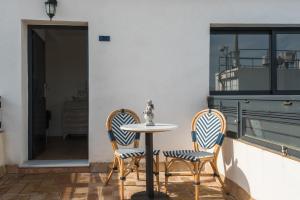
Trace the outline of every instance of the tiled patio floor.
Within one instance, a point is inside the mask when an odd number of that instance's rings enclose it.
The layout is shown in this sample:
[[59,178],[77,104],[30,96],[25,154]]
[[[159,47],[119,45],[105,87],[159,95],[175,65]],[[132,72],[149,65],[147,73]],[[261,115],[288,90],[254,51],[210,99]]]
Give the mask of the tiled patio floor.
[[[119,199],[119,193],[118,178],[115,174],[109,185],[103,188],[103,181],[105,178],[105,174],[93,173],[64,173],[62,174],[47,174],[25,175],[14,175],[10,174],[0,178],[0,199],[5,200],[9,199],[16,200],[44,200],[71,199],[84,200],[82,199],[95,200],[93,199],[115,200]],[[193,200],[193,186],[191,181],[191,177],[171,177],[170,180],[169,190],[171,199],[185,200],[183,199]],[[233,198],[229,197],[222,193],[220,188],[213,178],[207,178],[203,177],[202,179],[200,192],[202,200],[221,200],[225,199],[232,200]],[[140,174],[140,181],[137,181],[134,174],[128,176],[125,189],[125,195],[127,199],[130,199],[131,194],[145,189],[145,179],[144,174]],[[161,173],[161,180],[163,183],[163,173]],[[164,186],[162,186],[162,191],[164,191]]]

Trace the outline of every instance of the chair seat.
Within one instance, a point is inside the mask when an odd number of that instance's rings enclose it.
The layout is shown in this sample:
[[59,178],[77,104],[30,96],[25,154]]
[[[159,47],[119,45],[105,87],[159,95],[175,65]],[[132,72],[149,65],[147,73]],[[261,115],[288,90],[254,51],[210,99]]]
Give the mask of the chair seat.
[[164,156],[167,157],[180,158],[186,160],[193,161],[191,162],[196,162],[204,158],[213,158],[214,156],[214,154],[209,152],[203,151],[185,150],[172,150],[168,151],[163,151]]
[[[121,158],[121,159],[125,159],[135,157],[140,157],[145,155],[145,150],[140,148],[124,148],[120,149],[117,149],[115,152],[115,154]],[[153,155],[158,155],[160,152],[160,150],[153,150]]]

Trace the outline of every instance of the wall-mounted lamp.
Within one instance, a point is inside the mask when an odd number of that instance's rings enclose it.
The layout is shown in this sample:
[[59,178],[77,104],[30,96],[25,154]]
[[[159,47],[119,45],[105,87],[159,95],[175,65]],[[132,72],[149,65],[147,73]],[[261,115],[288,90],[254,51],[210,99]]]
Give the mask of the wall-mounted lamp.
[[56,0],[47,0],[45,3],[45,7],[47,15],[49,16],[50,20],[51,21],[53,17],[54,17],[56,12],[57,2]]

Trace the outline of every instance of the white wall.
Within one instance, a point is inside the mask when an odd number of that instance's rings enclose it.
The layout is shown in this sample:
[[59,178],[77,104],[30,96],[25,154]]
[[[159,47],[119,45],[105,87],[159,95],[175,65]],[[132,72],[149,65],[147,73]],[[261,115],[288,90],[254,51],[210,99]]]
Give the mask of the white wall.
[[46,30],[46,42],[45,46],[46,56],[46,72],[47,94],[47,109],[51,111],[52,117],[50,121],[49,132],[48,131],[49,136],[63,136],[63,120],[62,118],[63,106],[66,101],[71,101],[73,96],[77,96],[78,90],[84,90],[87,85],[87,67],[86,52],[87,48],[86,41],[86,31],[82,30]]
[[292,160],[262,149],[241,142],[236,140],[226,139],[222,148],[218,161],[220,172],[230,179],[237,183],[255,199],[260,200],[276,200],[285,199],[290,200],[299,199],[300,191],[299,192],[300,170],[300,162]]
[[[55,20],[76,21],[86,21],[89,25],[89,89],[90,94],[89,133],[89,157],[91,162],[104,161],[109,161],[112,154],[104,126],[105,120],[110,111],[117,108],[125,107],[130,108],[141,114],[146,100],[152,98],[156,107],[156,121],[175,123],[179,124],[179,128],[171,133],[165,133],[157,135],[154,142],[156,148],[166,149],[190,147],[190,121],[195,112],[205,107],[208,93],[209,57],[209,29],[210,23],[275,23],[300,24],[299,1],[293,0],[288,1],[274,0],[254,0],[250,1],[232,0],[223,1],[219,0],[125,0],[64,0],[59,2]],[[21,19],[48,20],[44,12],[43,2],[39,0],[1,0],[0,7],[2,11],[0,21],[1,28],[0,35],[0,70],[0,93],[3,98],[6,154],[8,164],[20,163],[27,159],[27,90],[26,35],[25,26],[21,24]],[[287,199],[296,199],[298,191],[290,193],[286,186],[283,190],[277,190],[281,183],[273,180],[300,180],[299,163],[270,154],[265,155],[247,153],[254,148],[246,148],[234,144],[234,148],[241,151],[236,157],[242,171],[246,175],[253,196],[261,200],[277,199],[283,194],[289,195]],[[259,186],[275,186],[269,195],[262,195],[262,189],[254,189]],[[111,42],[97,42],[98,34],[111,36]],[[270,167],[268,163],[273,163],[274,174],[270,172]],[[243,184],[242,180],[236,178],[236,183]],[[258,173],[249,172],[250,167]]]

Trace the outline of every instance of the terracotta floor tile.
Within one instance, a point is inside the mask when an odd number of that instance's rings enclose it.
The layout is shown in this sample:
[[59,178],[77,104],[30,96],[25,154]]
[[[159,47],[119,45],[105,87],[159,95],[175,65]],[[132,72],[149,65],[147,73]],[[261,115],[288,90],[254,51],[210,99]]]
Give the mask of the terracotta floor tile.
[[[59,174],[49,174],[27,175],[7,175],[1,178],[0,179],[0,200],[46,200],[94,200],[118,200],[120,197],[120,182],[117,174],[114,174],[108,186],[103,187],[103,182],[106,178],[106,174],[94,173],[63,173]],[[192,182],[192,177],[171,177],[169,182],[168,189],[171,199],[180,200],[186,199],[190,200],[194,198],[194,188]],[[213,178],[201,178],[201,185],[200,190],[201,200],[232,200],[231,198],[224,196],[217,182]],[[144,173],[140,173],[140,180],[136,180],[136,174],[129,174],[125,183],[125,197],[129,200],[132,194],[145,190],[145,177]],[[160,179],[161,191],[165,192],[164,179],[163,174],[162,173]]]
[[26,184],[22,191],[19,193],[24,194],[28,194],[36,192],[40,185],[41,184],[37,183],[33,182],[35,183],[30,183]]
[[23,190],[26,185],[25,183],[17,183],[19,184],[15,184],[10,187],[6,193],[11,194],[18,194]]

